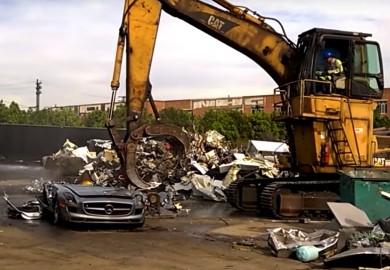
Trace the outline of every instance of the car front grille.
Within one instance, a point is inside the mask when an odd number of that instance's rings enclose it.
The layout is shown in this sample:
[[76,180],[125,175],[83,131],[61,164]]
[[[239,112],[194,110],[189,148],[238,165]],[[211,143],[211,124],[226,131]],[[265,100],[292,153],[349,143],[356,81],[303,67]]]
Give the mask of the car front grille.
[[130,203],[106,202],[85,202],[84,201],[83,206],[85,213],[92,215],[109,216],[123,216],[128,215],[131,213],[132,209],[132,204]]

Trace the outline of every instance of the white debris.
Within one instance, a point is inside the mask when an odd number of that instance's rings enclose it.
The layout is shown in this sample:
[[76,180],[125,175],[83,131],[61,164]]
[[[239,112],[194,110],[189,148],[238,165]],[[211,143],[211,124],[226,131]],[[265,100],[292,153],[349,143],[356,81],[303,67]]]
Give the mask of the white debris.
[[192,166],[198,170],[198,172],[202,174],[202,175],[206,174],[208,170],[207,165],[203,164],[201,164],[193,160],[192,159],[191,164]]
[[221,188],[221,184],[212,179],[211,178],[210,176],[206,175],[199,175],[193,174],[191,173],[188,177],[190,178],[193,185],[193,195],[196,196],[201,196],[205,199],[207,200],[220,201],[227,201],[226,197]]
[[41,193],[43,191],[43,187],[44,183],[48,182],[50,180],[46,180],[42,178],[36,178],[32,180],[31,185],[26,186],[24,189],[29,192],[36,193]]
[[222,173],[227,173],[230,169],[232,166],[237,165],[241,170],[250,171],[258,170],[260,168],[260,164],[259,163],[254,161],[255,160],[247,159],[243,159],[241,160],[236,160],[230,163],[219,166],[219,172]]
[[265,155],[274,155],[277,153],[289,153],[289,148],[287,144],[283,142],[260,141],[257,140],[250,140],[249,143],[247,150],[248,155],[249,155],[253,157],[260,153],[260,154]]
[[86,146],[84,147],[80,147],[71,151],[71,155],[75,157],[78,157],[83,159],[85,163],[87,163],[96,158],[96,153],[94,152],[90,152]]
[[54,154],[55,158],[56,156],[65,155],[69,155],[72,151],[77,149],[78,147],[77,145],[71,142],[67,139],[63,145],[60,150],[56,153]]
[[239,165],[237,164],[233,164],[230,168],[223,181],[223,189],[225,189],[233,182],[238,179],[238,174],[241,169]]

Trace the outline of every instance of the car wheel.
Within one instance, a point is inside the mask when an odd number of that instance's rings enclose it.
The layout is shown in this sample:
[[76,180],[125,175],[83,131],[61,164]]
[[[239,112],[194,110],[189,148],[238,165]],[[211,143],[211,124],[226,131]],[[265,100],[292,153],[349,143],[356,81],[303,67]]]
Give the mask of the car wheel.
[[60,225],[62,222],[62,215],[60,211],[60,209],[58,203],[59,202],[55,202],[53,208],[53,220],[52,220],[54,225]]

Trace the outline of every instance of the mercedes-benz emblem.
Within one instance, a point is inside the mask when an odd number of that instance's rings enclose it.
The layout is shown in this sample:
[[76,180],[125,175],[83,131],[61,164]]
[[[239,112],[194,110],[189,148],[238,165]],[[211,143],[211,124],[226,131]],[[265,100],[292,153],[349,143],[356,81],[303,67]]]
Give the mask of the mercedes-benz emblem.
[[105,205],[105,206],[104,210],[107,215],[111,215],[114,211],[114,207],[110,204],[109,204]]

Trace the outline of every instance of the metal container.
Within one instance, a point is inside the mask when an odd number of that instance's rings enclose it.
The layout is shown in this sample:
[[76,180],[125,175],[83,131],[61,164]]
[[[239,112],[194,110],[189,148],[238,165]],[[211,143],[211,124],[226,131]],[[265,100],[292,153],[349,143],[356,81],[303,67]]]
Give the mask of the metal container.
[[390,170],[382,169],[369,168],[365,169],[360,169],[339,171],[341,176],[340,181],[340,196],[342,201],[351,203],[365,212],[372,223],[376,223],[380,219],[384,219],[390,217],[390,199],[381,195],[381,191],[390,192]]

